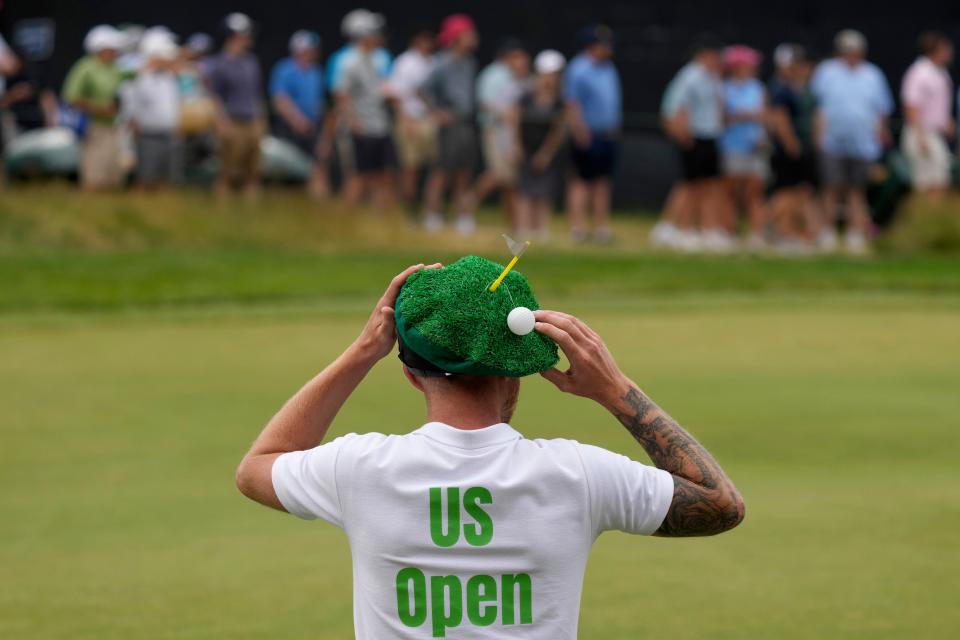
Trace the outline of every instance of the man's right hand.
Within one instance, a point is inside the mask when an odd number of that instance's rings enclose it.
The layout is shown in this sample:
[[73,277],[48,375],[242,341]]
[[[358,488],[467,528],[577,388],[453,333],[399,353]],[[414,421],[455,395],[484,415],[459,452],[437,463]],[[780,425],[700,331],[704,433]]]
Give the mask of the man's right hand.
[[565,354],[570,366],[566,372],[555,368],[545,371],[541,375],[554,384],[562,391],[591,399],[606,407],[610,406],[626,393],[632,384],[620,370],[609,350],[600,336],[579,319],[569,314],[547,310],[539,310],[534,313],[536,321],[535,330],[555,341]]
[[566,373],[553,368],[541,374],[563,391],[593,399],[611,411],[644,449],[657,467],[671,473],[674,483],[674,494],[667,514],[655,535],[672,537],[712,535],[734,528],[743,520],[745,511],[743,500],[731,480],[706,449],[623,375],[600,337],[581,321],[571,315],[553,311],[536,311],[535,330],[557,341],[571,365]]

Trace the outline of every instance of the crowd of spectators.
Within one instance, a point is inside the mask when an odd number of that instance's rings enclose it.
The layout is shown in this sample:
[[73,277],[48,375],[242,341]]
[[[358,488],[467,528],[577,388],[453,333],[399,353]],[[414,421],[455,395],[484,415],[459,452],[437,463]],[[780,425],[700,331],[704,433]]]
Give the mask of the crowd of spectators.
[[[472,19],[463,13],[447,16],[435,30],[418,30],[396,59],[386,47],[384,15],[357,8],[342,18],[343,45],[325,57],[319,34],[302,29],[289,36],[289,56],[264,70],[255,51],[257,24],[242,12],[226,16],[216,37],[197,32],[182,40],[165,27],[119,29],[103,24],[90,30],[83,44],[87,54],[73,65],[60,92],[38,91],[21,78],[19,60],[0,38],[0,75],[7,80],[0,107],[23,116],[24,128],[67,123],[81,135],[80,184],[84,190],[114,189],[131,182],[144,190],[180,184],[186,168],[210,156],[218,160],[214,192],[226,199],[236,190],[256,199],[261,185],[261,146],[268,132],[300,150],[312,165],[306,189],[314,199],[330,198],[335,184],[345,202],[389,210],[398,198],[430,233],[450,225],[463,236],[474,232],[477,205],[498,194],[511,230],[520,237],[547,238],[552,207],[563,193],[573,241],[612,242],[610,222],[611,183],[619,154],[623,113],[620,77],[613,61],[614,33],[604,25],[588,25],[579,35],[580,52],[570,61],[553,48],[532,54],[519,39],[503,39],[492,62],[482,67],[475,54],[481,38]],[[759,78],[763,54],[745,45],[725,46],[704,38],[664,92],[661,114],[664,131],[677,145],[681,174],[650,237],[654,245],[684,251],[778,250],[794,253],[839,249],[838,220],[843,220],[843,248],[852,253],[867,252],[874,232],[865,193],[871,167],[893,140],[888,120],[895,104],[883,72],[867,60],[867,41],[858,31],[845,30],[836,35],[834,56],[817,61],[800,44],[784,43],[773,52],[774,76],[765,82]],[[901,94],[905,122],[899,144],[910,165],[913,186],[937,199],[950,185],[953,87],[947,69],[952,59],[952,43],[940,33],[923,34],[919,57],[904,77]]]
[[[841,212],[844,230],[842,249],[855,255],[867,252],[875,232],[865,194],[872,168],[894,141],[889,120],[895,105],[886,77],[879,68],[867,60],[867,40],[860,32],[848,28],[835,36],[833,56],[817,61],[799,44],[784,43],[774,50],[775,75],[765,84],[758,76],[763,54],[745,45],[724,46],[707,40],[696,44],[690,62],[678,72],[664,94],[661,114],[665,131],[678,147],[683,175],[671,192],[663,216],[651,233],[655,245],[685,251],[722,252],[775,249],[789,254],[840,249],[837,231]],[[905,123],[900,140],[914,188],[936,201],[950,186],[952,157],[948,145],[955,132],[951,109],[953,90],[948,70],[953,54],[951,42],[940,33],[925,33],[919,40],[920,55],[903,78],[901,94]]]
[[[621,86],[613,61],[613,32],[604,26],[590,25],[580,35],[581,52],[568,65],[564,55],[550,48],[533,55],[517,38],[504,39],[490,65],[482,67],[475,54],[481,38],[472,19],[463,13],[447,16],[436,30],[419,30],[396,60],[385,47],[385,16],[360,8],[344,16],[340,27],[346,43],[323,60],[320,36],[312,31],[297,31],[289,39],[289,56],[264,71],[255,52],[257,26],[249,16],[235,12],[224,18],[218,38],[198,32],[182,41],[166,27],[132,30],[103,25],[92,28],[83,43],[87,54],[72,66],[61,89],[60,118],[51,115],[49,125],[72,113],[72,127],[81,135],[80,185],[85,190],[114,189],[131,182],[140,189],[152,189],[181,183],[185,168],[207,153],[216,155],[218,169],[214,191],[225,199],[238,190],[255,199],[261,186],[261,142],[268,133],[299,148],[313,163],[306,190],[315,198],[328,198],[335,182],[348,205],[367,203],[388,211],[398,196],[429,232],[451,225],[464,236],[474,232],[476,206],[491,196],[500,195],[511,230],[520,237],[547,237],[551,208],[569,176],[572,235],[578,241],[610,242],[610,195],[621,122]],[[16,61],[8,52],[0,57],[0,73],[12,77]]]

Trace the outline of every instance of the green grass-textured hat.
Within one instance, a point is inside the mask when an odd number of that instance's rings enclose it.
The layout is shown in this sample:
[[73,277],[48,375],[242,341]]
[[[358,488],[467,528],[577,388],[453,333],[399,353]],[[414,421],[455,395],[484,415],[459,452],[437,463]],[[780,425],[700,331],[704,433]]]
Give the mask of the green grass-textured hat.
[[558,361],[557,344],[534,330],[519,336],[508,327],[507,318],[513,308],[520,307],[536,310],[539,306],[526,277],[512,270],[494,292],[489,291],[489,287],[502,271],[503,266],[477,256],[467,256],[443,268],[421,270],[409,276],[399,295],[395,309],[397,332],[403,347],[446,373],[521,377],[552,368]]

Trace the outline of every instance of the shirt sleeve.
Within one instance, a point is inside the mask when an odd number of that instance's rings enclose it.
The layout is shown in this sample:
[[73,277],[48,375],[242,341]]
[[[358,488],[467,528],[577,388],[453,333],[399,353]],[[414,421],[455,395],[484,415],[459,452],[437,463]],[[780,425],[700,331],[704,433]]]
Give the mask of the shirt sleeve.
[[580,74],[577,65],[571,63],[566,72],[564,80],[564,96],[567,101],[580,103]]
[[587,479],[590,502],[590,514],[595,534],[610,530],[617,530],[633,534],[650,535],[658,529],[665,518],[672,501],[674,490],[673,478],[669,472],[634,461],[626,457],[595,446],[579,444],[578,448]]
[[880,114],[884,116],[888,116],[892,113],[894,106],[894,101],[890,87],[886,77],[879,68],[875,68],[875,73],[877,88],[877,109]]
[[68,103],[72,103],[83,97],[83,86],[85,82],[85,66],[81,60],[71,68],[64,82],[62,91],[63,99]]
[[272,481],[277,497],[288,512],[298,517],[309,520],[321,519],[343,529],[343,518],[338,489],[337,468],[337,460],[344,445],[350,441],[351,436],[344,436],[306,451],[285,453],[276,459],[272,468]]
[[665,117],[674,117],[680,109],[686,105],[687,99],[687,84],[683,76],[678,76],[669,84],[665,92],[661,105],[661,115]]
[[286,67],[283,61],[281,61],[274,66],[270,76],[269,87],[269,94],[271,98],[273,98],[280,94],[285,94],[289,95],[285,87],[287,74],[286,73]]
[[825,88],[826,78],[828,71],[825,62],[817,66],[811,78],[810,85],[810,89],[818,101],[822,101]]

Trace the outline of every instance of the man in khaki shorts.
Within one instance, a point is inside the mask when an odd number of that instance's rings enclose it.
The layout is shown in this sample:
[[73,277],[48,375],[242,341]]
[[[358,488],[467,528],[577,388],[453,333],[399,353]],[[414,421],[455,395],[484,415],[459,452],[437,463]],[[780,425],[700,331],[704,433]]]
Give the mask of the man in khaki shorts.
[[476,199],[479,204],[498,189],[502,194],[503,205],[513,231],[517,231],[514,207],[514,188],[519,168],[519,149],[516,134],[517,103],[528,88],[530,58],[522,43],[515,38],[507,38],[499,47],[497,60],[486,67],[480,74],[477,81],[477,99],[479,106],[479,122],[482,134],[481,140],[485,170],[478,180],[476,187]]
[[89,190],[116,188],[122,184],[124,177],[124,170],[120,162],[120,130],[113,124],[117,114],[118,89],[125,75],[114,63],[124,40],[123,34],[113,27],[105,25],[92,28],[85,38],[84,45],[88,55],[79,60],[71,69],[64,83],[63,96],[66,102],[86,115],[90,119],[83,138],[80,166],[80,180],[83,189]]
[[249,198],[259,194],[260,178],[260,141],[266,130],[260,63],[252,52],[254,24],[246,14],[232,13],[223,21],[226,35],[222,52],[210,60],[207,69],[207,82],[218,104],[217,128],[219,149],[220,171],[215,189],[219,196],[226,196],[233,185],[240,184]]
[[396,59],[388,83],[388,89],[391,97],[397,103],[395,130],[395,140],[401,168],[401,187],[403,200],[409,205],[415,204],[418,172],[433,163],[436,153],[436,126],[430,117],[428,108],[418,92],[433,70],[434,34],[427,29],[415,34],[411,40],[409,48]]

